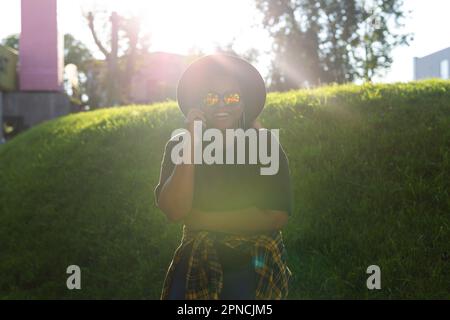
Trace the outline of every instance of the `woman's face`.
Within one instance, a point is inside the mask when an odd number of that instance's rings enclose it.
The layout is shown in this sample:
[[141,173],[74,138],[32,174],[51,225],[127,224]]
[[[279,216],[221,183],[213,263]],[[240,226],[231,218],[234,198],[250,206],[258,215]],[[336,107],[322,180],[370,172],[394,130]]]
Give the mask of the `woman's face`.
[[223,130],[229,128],[236,128],[238,125],[243,112],[243,104],[242,99],[237,105],[229,106],[224,105],[223,94],[227,92],[241,93],[238,83],[232,78],[228,76],[218,76],[209,79],[205,89],[205,93],[210,92],[214,92],[219,94],[220,98],[219,104],[215,106],[209,107],[201,105],[201,109],[204,111],[207,122],[207,127],[220,129]]

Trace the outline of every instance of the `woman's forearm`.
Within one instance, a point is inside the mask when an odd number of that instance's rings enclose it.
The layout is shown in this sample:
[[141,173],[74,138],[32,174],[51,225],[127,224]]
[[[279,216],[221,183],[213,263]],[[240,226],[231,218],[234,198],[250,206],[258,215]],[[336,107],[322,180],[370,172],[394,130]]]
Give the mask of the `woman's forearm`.
[[158,200],[158,204],[159,206],[171,221],[177,221],[185,217],[192,207],[194,184],[194,164],[180,164],[175,166],[173,173],[167,180],[161,189]]
[[215,231],[236,234],[254,234],[264,232],[268,232],[281,229],[287,223],[288,215],[284,211],[266,210],[260,209],[256,207],[250,207],[240,210],[213,212],[207,212],[194,209],[187,215],[184,222],[190,228],[194,230],[202,230]]

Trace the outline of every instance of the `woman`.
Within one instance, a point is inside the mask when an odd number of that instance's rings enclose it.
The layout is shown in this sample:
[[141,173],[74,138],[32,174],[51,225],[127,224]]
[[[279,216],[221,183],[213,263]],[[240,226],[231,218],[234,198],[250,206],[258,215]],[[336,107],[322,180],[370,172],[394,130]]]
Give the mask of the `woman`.
[[[285,225],[292,210],[291,187],[287,157],[277,142],[279,154],[279,169],[276,175],[260,175],[261,164],[196,164],[191,163],[174,164],[171,159],[171,150],[178,142],[180,137],[173,137],[166,145],[161,168],[160,180],[155,190],[155,202],[171,221],[184,221],[183,238],[175,253],[165,278],[161,299],[283,299],[287,297],[290,271],[286,264],[286,253],[280,229]],[[179,81],[177,91],[178,103],[186,118],[187,133],[194,137],[194,121],[202,121],[205,128],[216,128],[223,132],[227,129],[240,128],[254,130],[265,130],[254,127],[255,120],[264,107],[266,96],[264,81],[257,70],[246,61],[237,57],[223,54],[215,54],[203,57],[193,62],[185,71]],[[224,135],[223,159],[233,146],[236,158],[236,145]],[[268,149],[274,137],[269,133]],[[194,143],[191,143],[191,157],[194,153]],[[246,160],[250,150],[246,147]]]

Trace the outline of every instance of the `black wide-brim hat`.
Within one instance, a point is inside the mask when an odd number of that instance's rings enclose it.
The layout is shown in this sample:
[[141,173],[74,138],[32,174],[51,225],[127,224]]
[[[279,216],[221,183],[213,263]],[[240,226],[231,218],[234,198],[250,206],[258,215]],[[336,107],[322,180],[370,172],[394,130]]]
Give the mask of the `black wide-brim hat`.
[[237,80],[241,90],[242,99],[244,103],[245,120],[247,124],[250,124],[256,119],[263,109],[266,101],[266,90],[264,80],[256,68],[249,62],[239,57],[221,53],[204,56],[193,61],[183,73],[178,82],[177,89],[177,98],[178,104],[185,117],[191,108],[198,107],[199,100],[202,94],[204,94],[209,78],[218,74],[222,74],[230,76]]

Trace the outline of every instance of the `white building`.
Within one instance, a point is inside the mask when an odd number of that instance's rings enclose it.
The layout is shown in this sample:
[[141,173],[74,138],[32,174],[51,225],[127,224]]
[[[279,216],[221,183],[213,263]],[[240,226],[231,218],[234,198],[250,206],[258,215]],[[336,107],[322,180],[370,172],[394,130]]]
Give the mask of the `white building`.
[[414,80],[418,80],[422,79],[433,78],[449,79],[450,69],[450,47],[434,53],[421,58],[414,57]]

